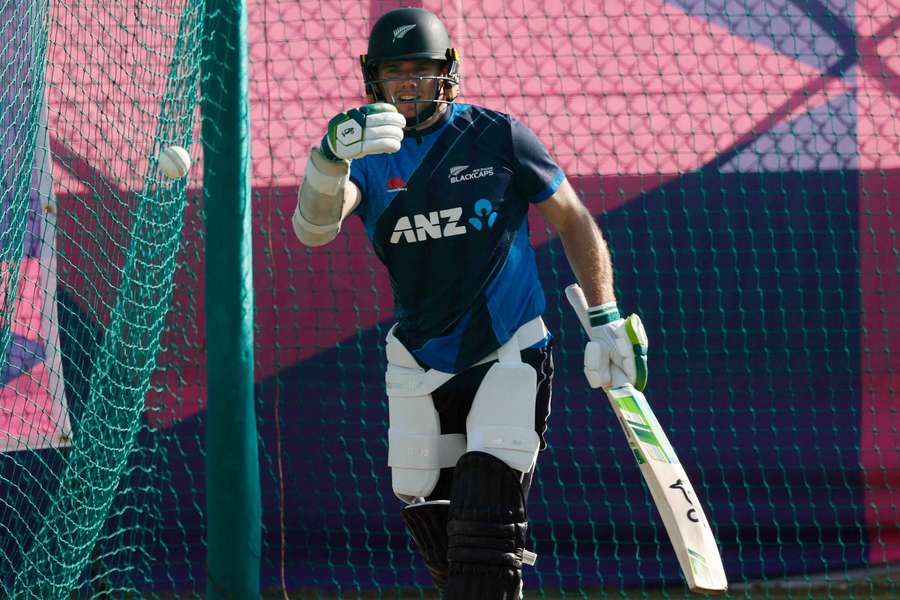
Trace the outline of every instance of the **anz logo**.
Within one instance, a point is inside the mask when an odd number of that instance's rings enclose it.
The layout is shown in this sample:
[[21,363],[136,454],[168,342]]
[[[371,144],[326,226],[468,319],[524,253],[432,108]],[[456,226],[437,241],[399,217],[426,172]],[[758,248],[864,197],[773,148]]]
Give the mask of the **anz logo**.
[[497,217],[497,212],[494,211],[492,203],[486,199],[479,199],[474,206],[474,211],[477,217],[471,217],[468,221],[473,227],[479,231],[486,227],[489,229],[493,227]]
[[397,221],[389,241],[393,244],[397,244],[402,240],[408,243],[422,242],[429,238],[436,239],[461,235],[467,233],[466,227],[458,224],[463,212],[462,206],[438,211],[432,211],[426,214],[417,214],[412,216],[412,222],[408,216],[400,217]]
[[[438,239],[462,235],[469,233],[467,227],[459,223],[463,216],[463,207],[454,207],[447,209],[421,214],[400,217],[397,221],[389,240],[390,244],[423,242],[429,239]],[[475,216],[468,219],[469,226],[479,231],[492,229],[497,219],[498,215],[490,201],[486,199],[480,199],[473,205]]]

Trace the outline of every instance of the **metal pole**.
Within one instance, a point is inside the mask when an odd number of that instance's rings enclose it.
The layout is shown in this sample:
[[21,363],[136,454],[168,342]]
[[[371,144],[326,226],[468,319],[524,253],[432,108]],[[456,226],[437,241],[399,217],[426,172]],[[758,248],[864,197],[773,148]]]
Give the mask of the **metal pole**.
[[206,467],[208,543],[207,566],[207,597],[211,599],[258,599],[261,544],[261,508],[256,425],[253,386],[253,316],[250,146],[247,17],[246,0],[207,0],[204,24],[201,115],[204,150],[204,205],[206,217],[205,246],[205,305],[207,352],[207,446]]

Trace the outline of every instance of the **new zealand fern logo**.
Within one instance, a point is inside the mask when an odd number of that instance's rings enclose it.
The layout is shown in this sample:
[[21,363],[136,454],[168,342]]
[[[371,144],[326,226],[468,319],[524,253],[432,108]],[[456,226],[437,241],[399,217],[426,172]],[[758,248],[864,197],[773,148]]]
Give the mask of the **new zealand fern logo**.
[[417,26],[416,24],[412,24],[395,28],[393,31],[393,43],[400,39],[404,38],[406,34]]
[[488,228],[492,228],[497,218],[497,214],[493,209],[492,203],[486,199],[479,199],[474,206],[474,210],[476,217],[469,218],[468,223],[477,230],[482,230],[486,224]]

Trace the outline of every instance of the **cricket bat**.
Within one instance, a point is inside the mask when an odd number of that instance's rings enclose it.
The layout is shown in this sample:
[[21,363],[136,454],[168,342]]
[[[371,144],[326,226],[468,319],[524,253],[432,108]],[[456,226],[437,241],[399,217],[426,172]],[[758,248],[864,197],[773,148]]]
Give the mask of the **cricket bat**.
[[[623,430],[660,515],[690,590],[697,593],[721,594],[727,591],[727,580],[716,541],[693,487],[666,436],[643,394],[628,382],[620,370],[613,378],[614,382],[626,382],[605,390],[613,410]],[[590,331],[587,302],[581,288],[576,284],[566,287],[566,295],[585,330]]]

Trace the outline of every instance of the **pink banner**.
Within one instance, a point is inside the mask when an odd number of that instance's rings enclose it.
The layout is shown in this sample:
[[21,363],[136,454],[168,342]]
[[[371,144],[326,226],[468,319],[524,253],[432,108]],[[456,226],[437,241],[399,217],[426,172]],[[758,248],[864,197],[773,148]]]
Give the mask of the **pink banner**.
[[[3,256],[19,259],[0,262],[0,306],[7,306],[5,295],[13,292],[10,318],[1,325],[8,328],[9,343],[0,372],[0,448],[2,452],[70,445],[71,432],[62,374],[56,299],[56,203],[53,195],[46,108],[44,108],[36,143],[21,252],[4,251]],[[1,191],[4,208],[9,209],[14,191],[4,187]],[[16,219],[3,220],[2,227],[14,227]],[[19,236],[4,232],[2,240]],[[18,277],[15,285],[10,284],[9,279],[14,274]]]

